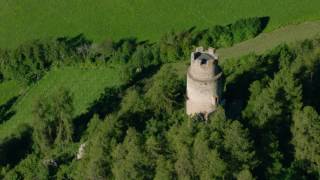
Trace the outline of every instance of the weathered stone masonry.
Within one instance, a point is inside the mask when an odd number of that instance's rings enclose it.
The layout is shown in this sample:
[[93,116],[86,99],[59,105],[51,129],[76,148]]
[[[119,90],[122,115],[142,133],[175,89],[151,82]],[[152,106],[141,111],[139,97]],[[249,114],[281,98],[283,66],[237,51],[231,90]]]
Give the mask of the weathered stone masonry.
[[191,52],[191,64],[187,72],[187,92],[186,111],[188,115],[194,115],[198,113],[202,113],[206,118],[211,112],[215,111],[220,101],[222,90],[221,78],[222,72],[220,72],[220,68],[218,66],[218,58],[213,48],[209,48],[206,52],[202,47],[198,47],[195,52]]

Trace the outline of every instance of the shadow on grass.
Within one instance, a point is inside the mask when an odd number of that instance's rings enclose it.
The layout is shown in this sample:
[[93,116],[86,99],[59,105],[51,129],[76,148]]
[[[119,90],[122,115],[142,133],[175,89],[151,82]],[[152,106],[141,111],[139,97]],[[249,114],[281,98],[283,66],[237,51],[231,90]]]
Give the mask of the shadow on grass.
[[264,17],[259,17],[260,23],[260,32],[258,33],[261,33],[267,26],[269,24],[270,18],[269,16],[262,16]]
[[32,146],[32,130],[29,126],[25,125],[21,125],[16,129],[16,133],[12,136],[2,140],[0,140],[0,164],[1,166],[10,165],[8,166],[13,167],[17,164],[23,159],[31,152]]
[[11,110],[11,109],[13,105],[14,105],[18,98],[18,96],[17,96],[15,97],[14,97],[10,99],[4,104],[0,106],[0,124],[10,119],[15,113],[16,112]]
[[[238,75],[230,82],[226,82],[226,86],[225,90],[224,95],[226,102],[225,108],[227,117],[233,119],[241,119],[241,113],[246,106],[251,94],[249,89],[252,83],[257,80],[261,80],[266,77],[273,78],[274,74],[279,71],[279,63],[278,59],[280,58],[281,51],[284,49],[280,45],[279,48],[267,55],[258,56],[251,54],[242,57],[237,60],[240,65],[236,66],[241,73],[237,74],[239,72],[232,72]],[[246,63],[240,63],[240,61],[244,62],[250,59],[248,58],[253,58],[257,63],[249,69],[243,71],[240,69],[245,69],[248,64]]]
[[86,113],[80,115],[74,119],[75,135],[74,139],[76,140],[74,141],[79,141],[82,135],[86,128],[88,123],[92,117],[96,114],[98,115],[100,119],[102,119],[109,113],[114,111],[119,108],[121,98],[121,94],[123,87],[110,87],[106,88],[105,88],[104,92],[101,95],[99,99],[92,103],[92,104],[88,109]]
[[147,79],[151,77],[155,74],[157,73],[161,66],[160,64],[158,65],[151,65],[147,68],[142,70],[139,74],[136,74],[132,80],[128,83],[128,86],[136,85],[140,86],[142,82],[140,82],[144,79]]
[[158,65],[154,65],[147,68],[142,71],[133,78],[133,80],[124,85],[120,87],[111,87],[105,88],[104,92],[103,92],[97,100],[93,102],[91,106],[88,109],[86,113],[80,115],[74,119],[75,134],[74,138],[75,142],[80,140],[82,135],[86,129],[89,122],[92,117],[96,114],[98,115],[100,119],[105,119],[106,115],[112,112],[119,110],[122,97],[122,93],[129,87],[135,85],[140,85],[142,80],[150,77],[156,73],[160,68],[162,66]]

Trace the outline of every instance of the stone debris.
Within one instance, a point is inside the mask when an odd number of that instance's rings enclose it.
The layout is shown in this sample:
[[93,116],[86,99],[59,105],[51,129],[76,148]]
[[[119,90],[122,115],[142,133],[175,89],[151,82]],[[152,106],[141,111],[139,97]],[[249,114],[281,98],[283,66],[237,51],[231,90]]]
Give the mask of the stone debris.
[[81,144],[78,150],[77,156],[77,160],[78,160],[82,159],[85,153],[85,149],[86,143],[82,143],[84,144]]

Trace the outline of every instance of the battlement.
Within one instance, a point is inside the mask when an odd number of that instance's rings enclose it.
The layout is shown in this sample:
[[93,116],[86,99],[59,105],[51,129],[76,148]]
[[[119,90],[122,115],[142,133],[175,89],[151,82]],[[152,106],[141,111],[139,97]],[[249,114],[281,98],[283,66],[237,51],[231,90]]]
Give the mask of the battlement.
[[207,53],[211,55],[215,55],[215,48],[210,47],[206,50],[203,50],[205,49],[201,46],[199,47],[197,47],[195,51],[196,52]]
[[206,50],[203,49],[203,47],[199,47],[194,50],[196,51],[191,53],[191,64],[188,70],[189,75],[195,79],[197,79],[200,81],[207,81],[214,78],[217,74],[217,70],[216,69],[218,58],[216,54],[215,53],[215,49],[213,48],[209,48]]
[[206,50],[204,50],[204,48],[200,46],[201,47],[197,47],[194,52],[191,53],[191,61],[197,60],[201,60],[200,61],[205,59],[206,60],[218,60],[218,54],[217,56],[215,48],[211,48],[211,47]]

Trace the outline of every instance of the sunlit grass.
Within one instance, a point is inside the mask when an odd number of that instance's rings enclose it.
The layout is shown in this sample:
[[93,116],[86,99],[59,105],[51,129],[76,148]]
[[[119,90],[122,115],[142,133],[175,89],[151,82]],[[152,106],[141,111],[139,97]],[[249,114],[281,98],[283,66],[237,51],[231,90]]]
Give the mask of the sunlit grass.
[[3,138],[13,133],[18,126],[24,123],[28,124],[32,124],[33,117],[32,113],[34,104],[39,97],[44,96],[48,96],[57,90],[58,88],[63,87],[70,90],[73,95],[74,99],[75,115],[79,115],[86,112],[88,107],[97,99],[98,99],[103,92],[106,87],[119,86],[122,84],[120,76],[120,72],[119,68],[108,68],[104,67],[98,68],[88,68],[68,67],[66,68],[53,70],[48,73],[45,77],[36,84],[31,87],[25,95],[21,97],[16,105],[12,108],[16,113],[12,118],[4,123],[0,127],[0,137]]
[[0,83],[0,106],[4,104],[12,98],[16,97],[21,94],[23,89],[25,89],[17,82],[12,80],[10,81],[6,81],[2,83]]
[[24,41],[31,39],[39,38],[76,35],[82,32],[91,39],[98,41],[108,38],[117,39],[130,36],[138,37],[143,40],[158,40],[160,36],[172,29],[179,31],[194,26],[201,28],[206,28],[218,24],[227,24],[233,22],[239,18],[257,16],[270,16],[270,22],[266,31],[272,30],[283,25],[315,19],[319,19],[320,15],[320,0],[314,0],[303,1],[299,0],[245,0],[176,0],[90,0],[66,0],[62,1],[52,0],[41,1],[35,0],[0,0],[0,47],[13,47]]
[[252,53],[261,54],[265,52],[265,51],[283,43],[291,43],[315,37],[315,36],[320,35],[320,21],[314,21],[312,22],[307,22],[296,25],[291,25],[281,28],[269,33],[263,33],[253,39],[248,40],[235,45],[233,47],[220,49],[219,48],[218,53],[221,59],[233,58],[245,55],[252,52]]

